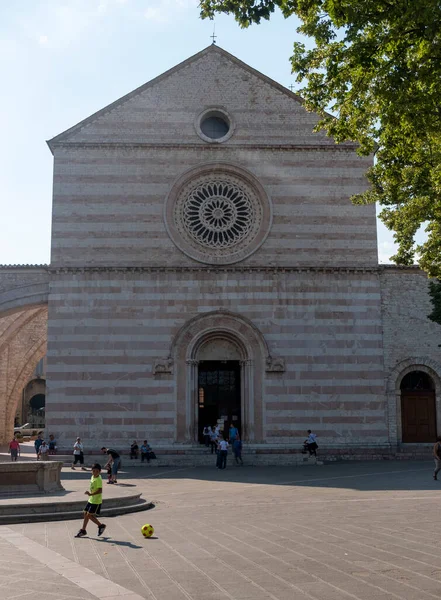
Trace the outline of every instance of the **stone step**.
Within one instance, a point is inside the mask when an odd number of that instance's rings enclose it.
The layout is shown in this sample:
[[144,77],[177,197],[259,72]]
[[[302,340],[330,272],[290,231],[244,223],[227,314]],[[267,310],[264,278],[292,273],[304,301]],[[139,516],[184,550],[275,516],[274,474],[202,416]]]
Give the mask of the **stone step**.
[[[142,463],[140,459],[136,460],[131,460],[123,455],[120,470],[124,470],[128,468],[145,469],[152,469],[170,467],[180,467],[215,466],[216,462],[216,455],[205,451],[190,452],[178,453],[156,454],[157,459],[152,460],[148,463]],[[248,466],[302,466],[314,464],[318,464],[315,458],[306,457],[300,453],[290,454],[264,453],[247,453],[242,455],[243,463]],[[104,467],[104,462],[101,456],[85,455],[85,465],[88,469],[93,463],[98,462]],[[58,455],[52,458],[63,462],[64,466],[68,467],[72,465],[72,459],[70,455]],[[227,460],[229,465],[235,464],[234,455],[229,453]],[[77,464],[76,469],[80,469]]]
[[[82,516],[85,500],[78,501],[54,503],[55,502],[22,504],[11,506],[2,506],[0,517],[0,525],[48,521],[80,519]],[[137,494],[120,498],[106,499],[103,505],[100,516],[106,517],[110,517],[148,510],[154,508],[154,504],[142,498],[140,494]]]

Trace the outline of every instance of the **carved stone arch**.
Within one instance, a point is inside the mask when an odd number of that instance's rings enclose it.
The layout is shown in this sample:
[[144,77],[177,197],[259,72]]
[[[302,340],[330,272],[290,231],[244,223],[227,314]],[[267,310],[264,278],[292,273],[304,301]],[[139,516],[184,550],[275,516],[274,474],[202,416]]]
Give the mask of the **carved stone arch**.
[[176,367],[176,394],[177,422],[176,441],[183,443],[193,443],[197,439],[197,393],[198,371],[198,350],[210,339],[224,339],[235,345],[240,353],[241,375],[241,392],[243,423],[243,440],[248,441],[259,442],[263,440],[262,403],[263,374],[266,359],[269,355],[267,345],[262,334],[247,318],[225,311],[214,311],[194,318],[184,325],[174,339],[171,350],[171,356]]
[[183,346],[187,348],[192,340],[198,335],[208,330],[214,333],[220,326],[222,330],[229,330],[238,335],[245,347],[252,340],[253,346],[258,346],[263,357],[266,361],[270,356],[268,345],[261,331],[256,327],[252,321],[243,316],[227,310],[221,310],[211,311],[194,317],[184,324],[173,339],[169,354],[169,358],[175,358],[178,349]]
[[433,380],[435,387],[436,410],[437,430],[439,435],[441,431],[441,364],[428,357],[413,357],[404,360],[397,364],[391,372],[387,380],[386,389],[389,420],[389,433],[391,443],[398,445],[402,443],[401,387],[402,379],[409,373],[413,371],[421,371],[429,375]]

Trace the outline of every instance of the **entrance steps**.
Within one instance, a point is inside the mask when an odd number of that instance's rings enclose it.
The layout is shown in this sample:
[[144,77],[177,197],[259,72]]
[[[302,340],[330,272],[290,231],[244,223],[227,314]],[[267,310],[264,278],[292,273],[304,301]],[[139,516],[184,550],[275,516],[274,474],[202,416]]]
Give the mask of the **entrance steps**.
[[[131,460],[127,454],[121,454],[122,469],[128,468],[151,469],[166,467],[182,467],[215,466],[216,460],[216,454],[202,446],[196,445],[176,448],[172,446],[165,447],[155,446],[156,459],[142,463],[140,458]],[[248,466],[297,466],[320,465],[324,463],[314,457],[309,457],[296,450],[273,447],[262,448],[262,446],[244,446],[242,457],[244,464]],[[85,455],[85,466],[90,467],[93,463],[97,462],[103,466],[107,460],[107,456],[93,453]],[[70,466],[73,460],[71,454],[59,454],[48,458],[64,462],[64,466]],[[233,453],[229,451],[227,460],[230,465],[235,462]],[[80,470],[78,464],[75,469]]]

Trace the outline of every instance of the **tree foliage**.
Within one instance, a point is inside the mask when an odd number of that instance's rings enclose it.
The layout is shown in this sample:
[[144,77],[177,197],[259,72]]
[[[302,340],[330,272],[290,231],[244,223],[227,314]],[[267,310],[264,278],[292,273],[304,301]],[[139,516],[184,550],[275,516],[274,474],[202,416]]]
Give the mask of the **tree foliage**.
[[431,297],[431,301],[433,306],[433,311],[428,317],[433,321],[441,325],[441,281],[429,281],[429,293]]
[[[374,166],[366,174],[372,185],[365,193],[352,197],[355,203],[379,202],[382,208],[381,219],[393,233],[399,249],[392,259],[399,264],[412,264],[417,254],[421,267],[434,277],[441,276],[441,0],[201,0],[201,16],[212,18],[216,12],[232,13],[242,28],[269,18],[278,7],[286,18],[295,14],[302,22],[297,32],[315,40],[314,49],[307,49],[301,41],[295,41],[291,63],[298,82],[304,86],[299,92],[304,98],[306,108],[321,115],[319,126],[338,142],[350,140],[359,142],[359,154],[375,154]],[[422,225],[427,231],[427,241],[417,246],[415,235]]]

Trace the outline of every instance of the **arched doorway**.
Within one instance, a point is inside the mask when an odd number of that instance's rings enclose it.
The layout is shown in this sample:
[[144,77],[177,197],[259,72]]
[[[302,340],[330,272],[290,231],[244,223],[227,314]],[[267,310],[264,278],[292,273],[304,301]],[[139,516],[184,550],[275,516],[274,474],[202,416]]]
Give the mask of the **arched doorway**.
[[402,439],[403,443],[418,443],[433,442],[437,436],[436,417],[435,384],[432,378],[426,372],[416,370],[408,373],[403,377],[400,387],[401,393]]
[[[226,406],[213,399],[214,409],[224,423],[239,422],[243,441],[261,443],[263,436],[262,393],[266,362],[271,358],[265,341],[259,330],[249,321],[243,317],[226,311],[216,311],[194,317],[182,327],[173,341],[169,359],[176,365],[176,394],[177,416],[176,441],[180,443],[193,443],[199,441],[200,428],[212,423],[200,423],[200,418],[209,419],[208,415],[200,417],[200,400],[199,391],[206,386],[207,376],[212,381],[217,377],[216,387],[219,383],[219,376],[224,382],[228,371],[228,385],[233,388],[234,399]],[[214,371],[217,375],[203,375]],[[228,412],[221,412],[225,407]]]

